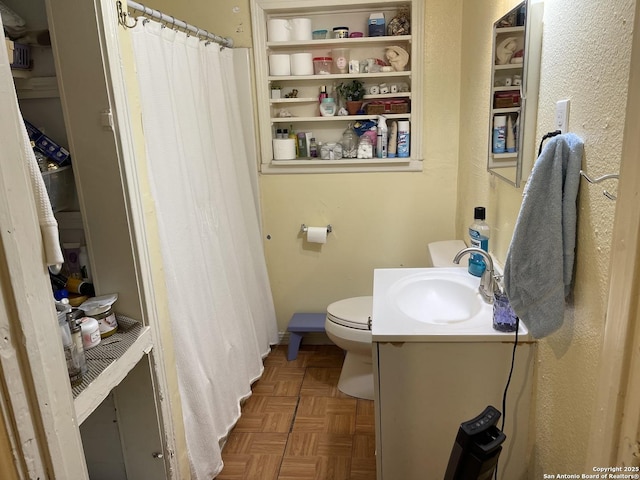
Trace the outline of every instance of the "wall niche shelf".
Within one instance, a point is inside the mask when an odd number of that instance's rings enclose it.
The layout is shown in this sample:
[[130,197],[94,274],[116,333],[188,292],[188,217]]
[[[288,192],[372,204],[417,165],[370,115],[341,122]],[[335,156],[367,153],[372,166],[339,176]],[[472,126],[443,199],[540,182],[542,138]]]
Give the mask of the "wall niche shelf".
[[[259,130],[259,149],[261,156],[261,174],[292,173],[336,173],[382,171],[422,171],[422,94],[423,88],[422,55],[418,49],[423,43],[424,2],[417,0],[373,0],[364,4],[358,0],[330,0],[321,4],[313,0],[302,0],[288,4],[278,0],[251,0],[254,46],[255,51],[265,53],[254,57],[256,77],[256,93]],[[330,93],[340,82],[358,79],[364,84],[366,92],[364,102],[400,100],[409,103],[407,113],[384,113],[388,121],[410,120],[410,158],[320,160],[299,158],[294,160],[274,160],[272,141],[276,136],[276,129],[293,124],[295,132],[311,132],[319,143],[341,142],[342,134],[350,122],[378,119],[376,114],[323,117],[319,114],[318,97],[321,87],[325,86]],[[349,50],[349,59],[362,61],[369,58],[385,60],[385,48],[398,45],[409,53],[409,62],[404,71],[365,73],[337,73],[333,68],[330,74],[304,75],[270,75],[269,55],[276,54],[310,53],[312,57],[331,57],[333,48],[345,48]],[[398,14],[400,8],[409,8],[411,22],[411,34],[407,35],[291,41],[269,41],[268,24],[273,19],[310,18],[312,30],[326,29],[330,36],[334,25],[347,26],[351,32],[362,32],[367,36],[369,15],[379,12],[384,14],[386,25]],[[397,93],[369,94],[369,87],[381,84],[396,85]],[[272,87],[280,87],[282,98],[271,98]],[[297,90],[297,98],[283,98],[294,89]],[[281,110],[288,110],[288,116],[280,116]]]

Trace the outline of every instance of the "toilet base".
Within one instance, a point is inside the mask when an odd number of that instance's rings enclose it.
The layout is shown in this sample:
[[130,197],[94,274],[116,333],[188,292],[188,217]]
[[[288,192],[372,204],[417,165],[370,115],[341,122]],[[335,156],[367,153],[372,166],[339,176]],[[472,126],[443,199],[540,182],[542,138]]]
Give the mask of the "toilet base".
[[374,385],[372,360],[371,355],[362,355],[352,352],[347,352],[342,369],[338,384],[338,390],[350,396],[370,400],[374,400]]

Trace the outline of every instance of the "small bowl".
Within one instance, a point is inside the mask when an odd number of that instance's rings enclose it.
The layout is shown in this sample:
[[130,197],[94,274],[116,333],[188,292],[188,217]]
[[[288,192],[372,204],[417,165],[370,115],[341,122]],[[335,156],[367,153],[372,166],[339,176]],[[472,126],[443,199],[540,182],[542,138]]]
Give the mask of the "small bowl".
[[317,40],[326,39],[327,31],[328,30],[316,30],[312,32],[312,36],[313,40]]

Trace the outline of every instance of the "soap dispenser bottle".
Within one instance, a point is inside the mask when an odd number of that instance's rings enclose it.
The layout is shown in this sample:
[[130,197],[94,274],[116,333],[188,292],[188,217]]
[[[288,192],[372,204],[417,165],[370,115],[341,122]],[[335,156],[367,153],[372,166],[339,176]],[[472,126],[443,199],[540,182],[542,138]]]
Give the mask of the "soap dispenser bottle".
[[[469,227],[469,236],[470,246],[473,247],[480,248],[486,252],[488,252],[488,244],[490,233],[490,227],[485,223],[486,212],[484,207],[474,207],[474,221]],[[486,267],[483,257],[479,254],[474,254],[472,253],[469,258],[468,272],[474,276],[481,277]]]

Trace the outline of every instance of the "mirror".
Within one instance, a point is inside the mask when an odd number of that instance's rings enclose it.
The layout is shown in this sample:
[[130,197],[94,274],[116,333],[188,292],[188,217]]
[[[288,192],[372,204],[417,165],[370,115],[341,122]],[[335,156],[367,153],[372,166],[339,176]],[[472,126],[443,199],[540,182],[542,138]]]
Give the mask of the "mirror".
[[516,187],[520,186],[523,177],[528,176],[536,157],[535,135],[538,97],[542,26],[543,3],[525,0],[495,22],[493,26],[493,42],[492,57],[487,169],[493,174]]

